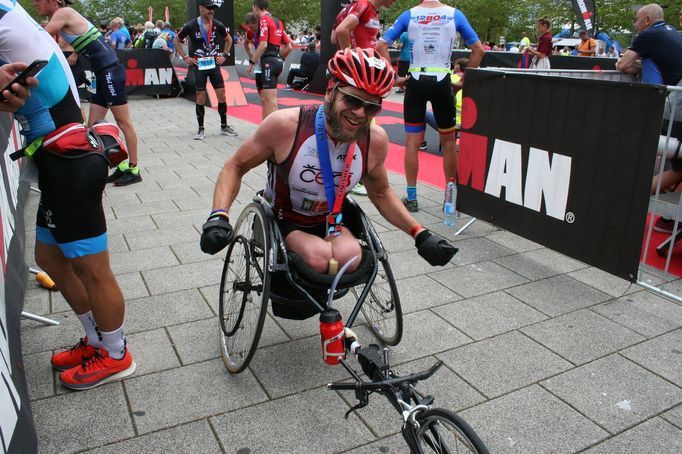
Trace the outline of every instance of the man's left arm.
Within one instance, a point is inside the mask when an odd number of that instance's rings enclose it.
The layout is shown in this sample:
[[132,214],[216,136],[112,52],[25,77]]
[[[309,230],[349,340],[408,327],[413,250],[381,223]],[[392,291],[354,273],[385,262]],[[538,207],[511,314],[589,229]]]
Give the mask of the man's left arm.
[[641,68],[640,57],[638,53],[630,49],[628,49],[618,60],[616,63],[616,69],[622,72],[632,74],[636,74],[640,72]]

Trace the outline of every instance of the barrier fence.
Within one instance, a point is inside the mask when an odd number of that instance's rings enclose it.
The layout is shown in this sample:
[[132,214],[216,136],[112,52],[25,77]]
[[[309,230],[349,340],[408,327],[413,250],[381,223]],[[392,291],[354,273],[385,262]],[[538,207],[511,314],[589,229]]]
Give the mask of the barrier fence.
[[458,207],[464,212],[634,283],[637,278],[655,158],[666,95],[665,87],[645,84],[534,74],[528,71],[468,70],[464,92],[458,171],[459,185]]
[[21,346],[20,323],[20,315],[23,305],[27,279],[27,269],[24,258],[25,239],[24,206],[29,189],[29,182],[21,180],[22,169],[20,163],[9,160],[9,154],[20,148],[20,141],[16,124],[9,115],[0,112],[0,142],[5,150],[0,160],[0,261],[2,265],[0,289],[0,379],[0,444],[4,453],[37,453],[37,442],[25,377]]

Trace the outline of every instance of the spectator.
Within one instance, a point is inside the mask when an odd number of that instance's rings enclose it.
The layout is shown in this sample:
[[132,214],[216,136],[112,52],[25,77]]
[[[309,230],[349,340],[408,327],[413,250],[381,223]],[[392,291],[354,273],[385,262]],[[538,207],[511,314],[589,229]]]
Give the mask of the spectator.
[[[76,390],[88,389],[133,374],[136,366],[127,347],[123,329],[125,306],[123,296],[110,266],[107,242],[106,220],[101,200],[107,177],[107,163],[98,153],[83,153],[70,148],[68,160],[63,154],[45,152],[40,146],[31,159],[38,171],[38,185],[41,192],[36,225],[35,259],[38,265],[49,274],[83,326],[84,336],[73,348],[51,355],[51,366],[60,372],[59,381],[65,387]],[[68,65],[55,41],[36,26],[34,21],[17,2],[3,2],[3,13],[0,17],[0,61],[47,59],[49,63],[43,74],[43,83],[31,89],[32,97],[16,114],[28,143],[38,144],[43,137],[65,126],[82,124],[81,111],[75,100],[79,97],[72,83]],[[110,55],[114,52],[95,27],[88,23],[88,29],[96,34],[93,41],[101,52]],[[55,1],[35,0],[38,14],[55,18],[48,8],[60,8]],[[71,34],[70,23],[63,14],[57,14],[56,20]],[[0,104],[4,109],[10,105]]]
[[125,34],[120,28],[120,23],[115,19],[110,22],[109,26],[112,31],[110,37],[111,43],[111,47],[115,49],[125,49],[128,39]]
[[[167,43],[168,48],[169,48],[171,53],[175,52],[175,48],[173,42],[176,35],[176,33],[172,30],[171,25],[169,22],[164,22],[162,31],[160,32],[164,33],[164,32],[168,34],[170,38]],[[229,53],[229,48],[228,50],[228,55]]]
[[145,31],[143,36],[144,38],[144,43],[143,48],[152,48],[154,42],[160,33],[160,32],[154,25],[150,20],[145,23]]
[[606,54],[603,47],[598,46],[598,49],[595,56],[600,57],[605,57],[606,55]]
[[527,49],[530,47],[530,40],[527,36],[527,32],[522,32],[521,34],[522,38],[519,43],[519,52],[522,53]]
[[609,49],[606,55],[606,57],[611,58],[618,58],[619,56],[618,52],[614,43]]
[[[624,53],[616,63],[616,68],[620,71],[633,74],[641,73],[641,81],[647,83],[669,85],[678,85],[682,78],[682,37],[672,26],[665,23],[662,8],[656,4],[650,4],[638,9],[635,18],[635,26],[637,34],[630,47]],[[672,170],[665,171],[660,177],[661,181],[660,186],[663,191],[678,183],[682,177],[682,159],[671,159]],[[656,222],[654,229],[660,232],[672,233],[673,221],[668,219],[660,218]],[[673,124],[672,135],[678,138],[682,138],[682,119],[676,111],[676,120]],[[658,176],[653,178],[651,192],[655,193],[659,185]],[[663,134],[667,134],[667,127],[664,123]]]
[[[377,49],[384,57],[388,57],[388,47],[406,30],[412,45],[411,62],[409,72],[411,76],[407,80],[403,107],[406,136],[405,169],[407,184],[407,194],[403,201],[408,210],[414,212],[418,211],[417,190],[416,184],[419,165],[418,156],[419,145],[424,141],[426,103],[430,102],[435,116],[442,143],[445,180],[457,177],[457,158],[455,144],[456,119],[455,114],[455,99],[451,84],[450,69],[451,49],[456,33],[460,34],[471,51],[469,66],[473,68],[478,67],[485,53],[477,35],[462,12],[437,1],[428,1],[402,13],[393,25],[378,42]],[[415,18],[424,15],[424,10],[429,10],[429,14],[452,18],[448,21],[422,23]],[[456,88],[461,89],[461,81]]]
[[118,23],[120,27],[120,31],[126,36],[126,47],[130,47],[132,43],[132,39],[127,26],[123,18],[119,17],[117,17],[112,20],[114,20]]
[[[218,102],[218,111],[221,123],[220,134],[233,137],[238,135],[227,123],[227,105],[225,99],[224,79],[219,67],[225,60],[225,53],[231,49],[233,40],[226,26],[214,19],[215,11],[219,6],[211,0],[198,0],[199,10],[199,16],[186,23],[175,38],[175,49],[195,75],[196,102],[195,109],[198,126],[197,132],[194,136],[194,140],[202,140],[205,134],[204,125],[205,104],[207,96],[206,87],[209,80],[215,91]],[[219,33],[224,39],[224,48],[220,49],[217,43],[216,37]],[[185,54],[182,44],[184,38],[189,38],[188,54]]]
[[170,35],[166,32],[162,32],[159,36],[154,42],[152,46],[153,49],[161,49],[170,53],[174,52],[169,48],[168,44],[170,40]]
[[489,42],[488,41],[484,41],[483,46],[484,51],[490,51],[492,50]]
[[578,56],[585,56],[587,57],[595,55],[597,50],[597,45],[595,40],[589,36],[586,30],[580,30],[579,35],[581,42],[577,45],[578,52]]
[[300,66],[297,70],[296,68],[290,70],[287,77],[287,88],[292,89],[293,87],[295,77],[302,77],[304,80],[301,86],[302,87],[308,84],[314,75],[320,62],[320,57],[316,50],[316,46],[315,42],[311,42],[307,46],[306,50],[301,57]]
[[[411,50],[411,46],[407,31],[406,31],[401,34],[398,42],[397,47],[400,51],[398,62],[398,77],[407,77],[410,62]],[[396,93],[404,93],[404,87],[399,87]]]
[[571,52],[568,46],[565,46],[561,49],[560,54],[562,56],[570,56],[571,54]]
[[537,48],[529,47],[528,49],[533,58],[529,68],[538,69],[549,69],[551,68],[549,57],[552,51],[552,46],[551,23],[547,17],[543,17],[537,21],[537,28],[540,35],[538,41]]
[[338,49],[353,48],[357,47],[364,48],[375,48],[377,43],[380,24],[378,16],[378,12],[381,7],[390,8],[395,0],[356,0],[358,1],[352,2],[339,13],[332,27],[332,32],[331,39],[333,44],[336,44]]

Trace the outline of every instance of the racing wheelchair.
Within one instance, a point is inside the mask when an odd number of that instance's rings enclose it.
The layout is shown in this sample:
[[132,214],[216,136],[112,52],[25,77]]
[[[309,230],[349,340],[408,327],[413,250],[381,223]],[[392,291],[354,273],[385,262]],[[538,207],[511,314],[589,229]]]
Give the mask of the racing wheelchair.
[[[246,368],[255,354],[264,324],[269,302],[276,317],[301,320],[323,313],[331,308],[332,301],[350,293],[357,301],[345,323],[344,351],[356,355],[363,372],[371,381],[364,381],[347,361],[343,352],[338,360],[355,381],[348,383],[330,383],[328,389],[354,391],[358,403],[346,413],[346,418],[352,412],[367,405],[370,393],[384,395],[403,418],[402,434],[412,453],[433,452],[464,452],[487,453],[485,446],[470,426],[455,414],[447,410],[432,408],[433,398],[416,391],[416,384],[434,374],[444,364],[440,360],[429,369],[419,373],[401,376],[390,369],[388,349],[375,344],[362,347],[350,329],[362,313],[371,332],[384,345],[394,346],[400,342],[403,330],[402,310],[396,284],[388,260],[387,254],[371,222],[358,205],[350,198],[345,199],[343,209],[344,224],[358,239],[363,253],[356,271],[344,274],[345,266],[335,276],[313,272],[297,254],[287,251],[270,204],[260,193],[243,209],[234,226],[234,236],[228,248],[221,279],[219,301],[220,345],[223,360],[229,372],[237,374]],[[326,359],[324,343],[322,349]]]

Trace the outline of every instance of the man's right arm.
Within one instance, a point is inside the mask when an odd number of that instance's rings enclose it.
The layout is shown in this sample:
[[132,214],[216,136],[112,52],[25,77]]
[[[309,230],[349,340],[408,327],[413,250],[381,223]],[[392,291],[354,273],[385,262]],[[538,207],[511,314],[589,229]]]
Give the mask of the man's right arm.
[[359,25],[359,19],[353,14],[348,14],[336,29],[335,33],[337,44],[339,49],[343,49],[347,48],[351,46],[351,42],[350,35],[353,30]]
[[616,63],[616,69],[622,72],[632,74],[638,74],[641,70],[641,65],[639,62],[640,57],[638,53],[630,49],[628,49],[618,60]]

